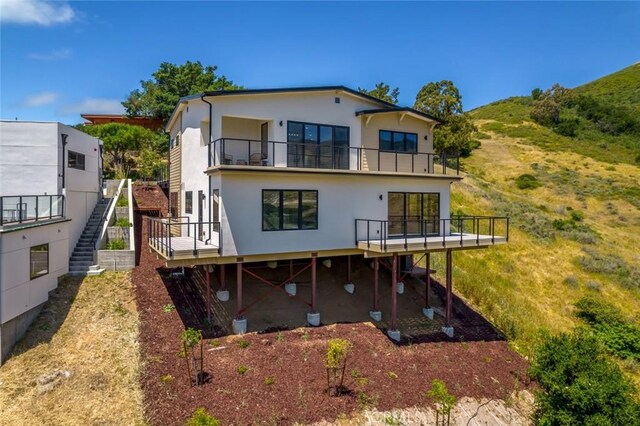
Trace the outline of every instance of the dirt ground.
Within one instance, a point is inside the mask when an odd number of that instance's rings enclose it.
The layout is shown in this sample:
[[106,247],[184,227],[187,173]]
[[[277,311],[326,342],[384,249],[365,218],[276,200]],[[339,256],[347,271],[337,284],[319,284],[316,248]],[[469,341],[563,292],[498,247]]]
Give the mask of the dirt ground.
[[[234,300],[214,305],[215,316],[212,322],[207,321],[206,310],[198,275],[179,280],[173,279],[154,255],[143,249],[141,263],[132,273],[141,321],[141,343],[144,368],[142,375],[146,413],[152,424],[182,424],[197,407],[203,407],[226,424],[287,424],[329,421],[370,408],[384,411],[430,405],[425,395],[434,379],[443,380],[455,396],[507,400],[512,392],[526,388],[526,361],[516,354],[490,325],[458,299],[454,297],[454,324],[457,335],[451,340],[438,329],[442,320],[429,321],[421,315],[422,295],[419,282],[408,284],[404,294],[399,296],[399,323],[404,335],[401,345],[394,344],[386,336],[384,323],[378,329],[369,322],[370,298],[367,274],[371,273],[367,264],[360,265],[354,279],[358,288],[353,296],[342,290],[344,266],[337,262],[331,269],[319,268],[319,308],[324,326],[316,328],[295,328],[306,319],[307,306],[282,293],[275,293],[245,313],[251,327],[268,329],[240,337],[228,335],[228,325],[233,314]],[[328,340],[337,337],[348,339],[353,345],[346,372],[346,395],[331,398],[326,392],[326,374],[324,362]],[[202,386],[190,386],[187,376],[185,359],[180,357],[180,335],[186,327],[200,328],[204,333],[204,369],[209,380]],[[246,280],[245,300],[247,304],[269,287]],[[306,296],[309,279],[301,276],[298,295]],[[233,298],[233,267],[227,273],[229,289]],[[389,286],[381,279],[381,295],[389,296]],[[439,285],[434,285],[435,299],[441,298],[443,291]],[[384,319],[389,315],[383,297],[381,303]],[[269,272],[275,275],[287,273],[276,270]],[[284,326],[291,330],[276,331]]]

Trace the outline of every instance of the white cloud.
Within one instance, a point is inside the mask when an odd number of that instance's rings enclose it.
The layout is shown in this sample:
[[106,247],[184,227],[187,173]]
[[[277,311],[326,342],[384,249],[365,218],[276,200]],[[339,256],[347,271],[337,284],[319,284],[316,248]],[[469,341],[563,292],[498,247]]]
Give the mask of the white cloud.
[[77,14],[66,1],[53,2],[42,0],[0,0],[0,22],[6,23],[27,24],[33,24],[47,26],[71,22]]
[[45,61],[60,60],[70,58],[73,50],[66,48],[63,49],[59,49],[53,50],[47,53],[31,53],[27,56],[32,59]]
[[57,100],[59,96],[57,93],[51,92],[43,92],[35,94],[26,97],[22,102],[23,106],[28,107],[37,107],[51,104]]
[[66,105],[61,108],[60,112],[64,114],[79,114],[83,113],[104,114],[124,114],[124,109],[120,100],[99,98],[88,98],[80,102]]

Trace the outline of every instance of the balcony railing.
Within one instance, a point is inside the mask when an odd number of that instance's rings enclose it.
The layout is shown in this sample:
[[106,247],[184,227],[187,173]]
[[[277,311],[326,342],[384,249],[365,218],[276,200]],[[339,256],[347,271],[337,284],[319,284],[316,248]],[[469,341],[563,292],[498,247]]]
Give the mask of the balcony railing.
[[214,250],[221,251],[222,239],[220,222],[190,222],[189,218],[185,216],[184,217],[166,218],[149,218],[147,231],[150,245],[159,253],[168,259],[174,257],[174,255],[187,253],[196,257],[201,251],[208,250]]
[[459,157],[418,152],[406,152],[386,151],[373,148],[342,146],[332,146],[319,144],[228,138],[222,138],[210,142],[208,149],[208,167],[226,165],[247,165],[251,166],[308,168],[342,170],[437,174],[459,173],[460,169]]
[[459,242],[460,246],[472,244],[480,245],[484,242],[494,244],[498,239],[509,240],[509,217],[482,216],[455,216],[449,219],[399,220],[355,219],[355,244],[362,242],[369,248],[374,244],[380,247],[385,252],[391,243],[400,242],[406,250],[409,245],[423,244],[424,249],[446,247]]
[[19,224],[36,221],[47,220],[64,217],[65,209],[65,199],[63,195],[22,195],[18,196],[0,196],[0,226]]

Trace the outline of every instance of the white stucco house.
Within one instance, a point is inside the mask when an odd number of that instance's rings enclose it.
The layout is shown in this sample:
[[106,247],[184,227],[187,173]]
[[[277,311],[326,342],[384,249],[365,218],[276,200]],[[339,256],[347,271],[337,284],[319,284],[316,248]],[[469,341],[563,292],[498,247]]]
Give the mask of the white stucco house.
[[48,298],[48,293],[57,287],[58,278],[69,271],[69,259],[90,217],[101,197],[101,181],[102,165],[100,140],[71,127],[55,122],[0,121],[0,342],[1,346],[0,363],[5,359],[14,343],[19,340]]
[[[233,329],[242,332],[246,326],[242,297],[243,265],[259,262],[285,262],[294,259],[309,259],[313,282],[308,323],[318,325],[320,313],[317,308],[315,275],[316,259],[359,256],[371,258],[375,263],[377,278],[378,258],[388,260],[396,287],[399,274],[399,256],[447,250],[450,267],[451,250],[483,247],[506,242],[508,237],[508,218],[450,217],[450,185],[460,179],[458,158],[434,154],[433,131],[439,120],[414,109],[396,106],[342,86],[206,92],[181,99],[165,129],[170,135],[170,206],[172,219],[151,221],[148,229],[150,246],[172,266],[203,265],[208,277],[215,264],[224,273],[224,264],[237,264],[236,291],[237,313]],[[394,300],[389,336],[398,337]],[[371,316],[375,319],[380,317],[378,306],[372,306]]]

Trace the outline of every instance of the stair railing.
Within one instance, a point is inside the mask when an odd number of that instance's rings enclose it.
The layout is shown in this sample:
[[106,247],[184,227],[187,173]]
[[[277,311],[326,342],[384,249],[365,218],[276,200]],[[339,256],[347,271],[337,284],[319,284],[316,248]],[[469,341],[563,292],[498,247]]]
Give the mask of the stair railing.
[[[122,179],[115,194],[110,201],[107,209],[105,209],[101,218],[102,227],[98,227],[92,236],[92,240],[95,240],[94,250],[98,251],[103,240],[108,228],[110,219],[113,215],[115,208],[117,200],[119,197],[123,188],[126,179]],[[95,239],[98,234],[98,231],[100,231],[99,238]],[[129,232],[132,234],[134,232]]]

